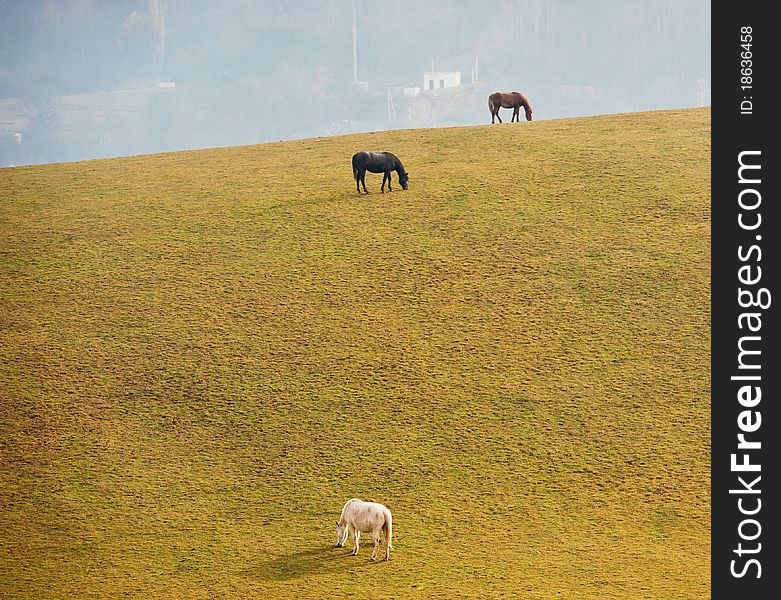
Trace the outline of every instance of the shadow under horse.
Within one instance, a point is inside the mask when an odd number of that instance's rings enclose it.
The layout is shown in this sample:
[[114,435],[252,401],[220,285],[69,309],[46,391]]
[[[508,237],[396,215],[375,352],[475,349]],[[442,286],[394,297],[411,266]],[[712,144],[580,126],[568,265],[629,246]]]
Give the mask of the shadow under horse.
[[347,560],[345,556],[335,548],[330,546],[309,549],[294,554],[279,556],[265,563],[260,564],[244,572],[245,575],[261,580],[291,580],[322,575],[333,572],[347,572],[354,564]]
[[368,194],[365,183],[365,176],[367,171],[374,173],[384,173],[381,190],[384,194],[386,180],[388,184],[388,191],[392,193],[391,180],[391,171],[396,171],[398,175],[399,183],[405,191],[408,189],[408,174],[405,170],[400,160],[393,154],[389,152],[370,152],[362,151],[355,154],[352,158],[352,165],[358,193],[361,192],[361,184],[363,187],[363,191]]
[[532,107],[527,98],[519,92],[501,93],[503,92],[495,92],[489,96],[488,101],[489,109],[492,116],[492,124],[495,123],[494,117],[502,123],[499,113],[499,108],[513,108],[513,113],[511,121],[519,121],[519,108],[524,107],[527,122],[532,120]]

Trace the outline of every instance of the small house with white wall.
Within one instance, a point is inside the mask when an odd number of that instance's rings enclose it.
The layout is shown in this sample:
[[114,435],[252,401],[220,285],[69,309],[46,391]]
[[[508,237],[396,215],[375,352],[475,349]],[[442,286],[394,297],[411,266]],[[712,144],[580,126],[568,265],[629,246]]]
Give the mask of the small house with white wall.
[[446,88],[459,87],[461,84],[461,71],[432,71],[423,73],[423,91],[429,93]]

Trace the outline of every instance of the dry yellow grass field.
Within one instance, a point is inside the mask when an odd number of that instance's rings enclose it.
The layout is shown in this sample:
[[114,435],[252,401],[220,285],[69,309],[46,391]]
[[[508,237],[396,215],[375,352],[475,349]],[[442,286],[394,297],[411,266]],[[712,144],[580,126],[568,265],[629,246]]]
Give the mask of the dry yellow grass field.
[[[471,598],[703,598],[709,596],[709,373],[710,111],[697,109],[460,128],[395,131],[232,148],[0,170],[0,596],[11,598]],[[353,496],[385,503],[394,513],[394,551],[389,562],[370,562],[368,544],[355,559],[336,547],[334,523],[344,501]],[[362,149],[394,151],[410,173],[410,190],[379,195],[381,175],[367,175],[368,196],[356,195],[349,158]]]

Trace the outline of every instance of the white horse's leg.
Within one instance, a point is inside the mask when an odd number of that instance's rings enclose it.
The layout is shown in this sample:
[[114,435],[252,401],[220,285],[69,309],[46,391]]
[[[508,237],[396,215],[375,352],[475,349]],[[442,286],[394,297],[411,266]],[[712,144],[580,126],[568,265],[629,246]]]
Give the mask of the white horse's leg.
[[354,529],[353,537],[354,543],[354,548],[352,554],[353,556],[357,556],[359,548],[359,544],[360,536],[361,532],[356,529]]
[[377,555],[380,543],[380,530],[373,530],[372,534],[374,539],[374,546],[373,551],[371,555],[371,560],[376,560]]

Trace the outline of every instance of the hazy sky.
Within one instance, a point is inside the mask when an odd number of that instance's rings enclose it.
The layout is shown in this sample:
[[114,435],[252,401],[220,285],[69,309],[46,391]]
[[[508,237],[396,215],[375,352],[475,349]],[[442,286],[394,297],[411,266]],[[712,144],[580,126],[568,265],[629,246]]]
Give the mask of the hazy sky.
[[[710,3],[706,0],[304,0],[297,2],[234,0],[211,2],[200,0],[0,0],[0,166],[239,144],[371,130],[490,123],[486,96],[493,91],[521,90],[531,99],[536,119],[695,106],[710,104]],[[459,72],[461,85],[436,91],[421,90],[425,71]]]

